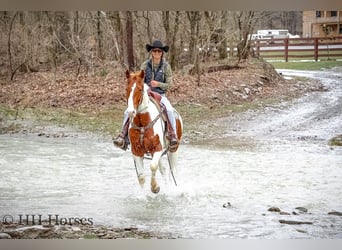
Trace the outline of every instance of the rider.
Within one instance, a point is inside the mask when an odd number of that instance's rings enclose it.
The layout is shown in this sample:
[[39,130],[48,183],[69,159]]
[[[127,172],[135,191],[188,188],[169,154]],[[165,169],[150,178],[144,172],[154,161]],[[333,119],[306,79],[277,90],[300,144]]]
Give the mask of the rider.
[[[167,119],[168,140],[170,140],[170,145],[169,147],[172,152],[177,147],[178,141],[176,131],[176,122],[174,114],[172,105],[166,97],[165,94],[167,90],[172,84],[172,71],[170,66],[163,57],[164,53],[167,53],[169,49],[169,46],[163,46],[162,41],[156,40],[151,44],[146,44],[147,51],[151,54],[151,58],[145,61],[141,66],[141,70],[145,70],[145,75],[144,82],[149,86],[151,90],[160,94],[161,96],[161,103],[164,107],[164,113]],[[129,143],[128,136],[128,132],[129,122],[127,109],[124,114],[124,117],[122,130],[118,137],[113,140],[114,144],[115,145],[124,150],[126,150]]]

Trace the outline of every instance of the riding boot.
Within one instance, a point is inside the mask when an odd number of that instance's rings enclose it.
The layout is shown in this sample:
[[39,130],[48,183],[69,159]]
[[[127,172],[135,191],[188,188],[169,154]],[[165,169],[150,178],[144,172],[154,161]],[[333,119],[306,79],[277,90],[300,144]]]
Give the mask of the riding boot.
[[120,148],[125,151],[127,150],[129,144],[128,133],[129,123],[129,119],[127,119],[127,120],[124,124],[121,133],[114,139],[113,140],[114,145]]
[[[170,152],[174,152],[178,147],[179,142],[178,141],[176,132],[172,125],[170,117],[169,112],[164,109],[164,113],[166,118],[168,136],[166,137],[168,138],[170,142],[169,143],[169,148]],[[173,112],[172,110],[171,112]]]

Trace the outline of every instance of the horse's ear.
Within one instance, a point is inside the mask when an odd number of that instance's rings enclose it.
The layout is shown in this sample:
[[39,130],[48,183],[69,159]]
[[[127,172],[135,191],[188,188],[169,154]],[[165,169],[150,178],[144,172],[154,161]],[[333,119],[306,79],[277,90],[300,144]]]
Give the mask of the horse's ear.
[[143,70],[141,70],[139,76],[143,79],[145,75],[145,71]]
[[128,69],[127,69],[125,73],[128,80],[129,76],[130,78],[130,73]]

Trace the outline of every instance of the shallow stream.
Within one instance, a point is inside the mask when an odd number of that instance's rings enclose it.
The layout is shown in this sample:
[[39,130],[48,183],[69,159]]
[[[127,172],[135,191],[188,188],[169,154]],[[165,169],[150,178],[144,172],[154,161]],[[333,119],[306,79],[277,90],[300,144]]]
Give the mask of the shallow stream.
[[[318,72],[279,70],[286,76],[298,75],[308,77],[320,78],[329,91],[310,93],[298,99],[266,107],[256,111],[250,111],[216,121],[227,125],[226,131],[220,141],[220,147],[214,148],[185,144],[180,147],[178,172],[176,178],[178,187],[172,181],[165,183],[159,178],[161,190],[157,195],[150,193],[148,184],[143,191],[139,186],[130,153],[114,148],[110,139],[103,139],[85,135],[70,137],[50,138],[33,134],[0,134],[0,218],[10,215],[17,221],[20,214],[40,214],[44,219],[51,215],[57,215],[61,218],[91,218],[95,224],[102,224],[124,227],[130,226],[152,231],[168,237],[195,238],[260,238],[281,239],[304,238],[342,238],[342,217],[327,213],[333,211],[342,211],[342,148],[328,146],[328,140],[338,134],[342,134],[342,73],[337,71],[323,71]],[[298,225],[282,224],[278,220],[289,220],[313,223]],[[278,207],[289,215],[267,211],[271,207]],[[306,207],[308,211],[302,212],[296,207]],[[167,165],[167,160],[163,159],[163,163]]]

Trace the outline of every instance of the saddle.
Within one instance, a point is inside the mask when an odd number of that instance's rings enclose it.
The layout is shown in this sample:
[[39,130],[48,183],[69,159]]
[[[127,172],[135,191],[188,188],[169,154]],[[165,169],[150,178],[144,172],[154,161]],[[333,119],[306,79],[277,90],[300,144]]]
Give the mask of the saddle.
[[167,120],[167,119],[164,112],[165,110],[165,108],[161,102],[161,100],[162,96],[159,93],[148,90],[148,95],[150,99],[156,106],[159,112],[159,113],[163,114],[161,116],[164,122],[168,121]]
[[[167,121],[164,113],[163,113],[164,110],[165,112],[165,106],[164,108],[162,102],[161,104],[161,100],[162,96],[159,93],[148,90],[148,94],[150,99],[156,106],[159,112],[162,112],[162,116],[162,117],[165,122]],[[179,114],[177,110],[176,109],[172,110],[174,111],[175,118],[176,120],[179,119]]]
[[[166,136],[169,140],[168,136],[167,136],[171,128],[170,122],[166,114],[166,110],[165,106],[161,103],[161,99],[162,97],[159,93],[151,91],[148,91],[148,94],[150,99],[156,106],[161,118],[165,124],[164,136]],[[179,114],[174,108],[173,111],[176,121],[176,123],[179,118]],[[170,152],[175,152],[173,151],[177,150],[179,143],[177,145],[173,145],[173,147],[170,147]],[[177,131],[174,131],[174,133],[177,133]]]

